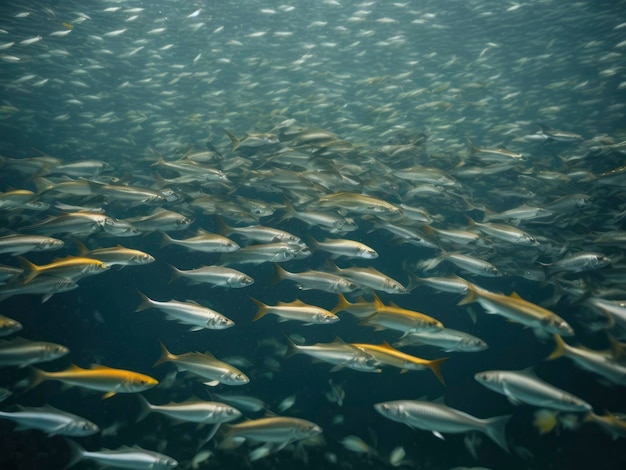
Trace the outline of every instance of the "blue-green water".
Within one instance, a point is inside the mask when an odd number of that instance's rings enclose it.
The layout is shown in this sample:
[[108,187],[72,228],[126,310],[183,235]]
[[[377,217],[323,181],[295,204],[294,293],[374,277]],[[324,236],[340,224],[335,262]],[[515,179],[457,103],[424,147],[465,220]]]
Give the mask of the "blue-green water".
[[[222,157],[204,164],[225,173],[229,181],[166,182],[179,200],[154,204],[113,201],[95,191],[88,196],[39,195],[51,207],[45,210],[1,209],[2,227],[18,232],[38,221],[78,209],[54,207],[58,203],[102,208],[108,216],[119,219],[147,215],[157,206],[184,214],[195,220],[188,230],[168,232],[174,238],[190,238],[198,228],[217,233],[219,215],[233,226],[260,224],[319,239],[341,237],[366,243],[379,253],[377,260],[337,260],[339,266],[371,266],[408,286],[412,273],[423,277],[455,273],[492,292],[516,293],[533,303],[544,304],[569,322],[577,334],[567,342],[599,350],[609,346],[609,334],[623,340],[619,327],[610,328],[579,301],[588,295],[623,300],[623,242],[597,243],[600,235],[623,233],[624,187],[619,168],[623,167],[626,25],[624,2],[583,2],[531,1],[519,4],[484,1],[452,2],[337,1],[317,2],[12,2],[0,6],[0,150],[7,159],[38,158],[42,152],[67,163],[94,159],[108,162],[118,183],[158,190],[160,177],[174,180],[178,172],[154,166],[159,156],[171,162],[191,151],[216,149]],[[591,423],[540,435],[532,423],[535,407],[514,405],[474,381],[475,372],[494,369],[518,370],[533,367],[541,378],[590,402],[596,413],[625,411],[622,386],[575,367],[569,359],[543,361],[555,347],[552,338],[537,338],[533,331],[472,306],[478,317],[474,323],[459,294],[439,293],[422,284],[404,296],[378,292],[383,302],[429,314],[448,326],[485,339],[490,348],[478,353],[443,352],[431,347],[403,348],[405,352],[429,359],[449,356],[442,368],[444,387],[429,370],[402,373],[390,367],[375,375],[346,369],[336,371],[303,355],[284,359],[285,336],[302,337],[307,345],[339,339],[354,343],[394,343],[401,333],[377,331],[344,312],[337,324],[313,326],[278,322],[272,315],[252,323],[256,311],[251,296],[269,304],[296,299],[332,310],[338,296],[318,290],[303,291],[290,281],[273,282],[272,264],[233,265],[256,280],[244,289],[226,289],[172,279],[171,264],[183,270],[223,262],[225,257],[161,245],[163,236],[157,231],[130,238],[99,233],[79,238],[91,248],[120,244],[152,254],[154,264],[117,268],[79,281],[79,287],[42,303],[39,295],[15,295],[1,302],[0,313],[21,321],[23,338],[60,343],[71,349],[67,357],[37,367],[58,371],[73,363],[85,367],[95,363],[145,373],[162,383],[142,395],[155,404],[210,398],[210,392],[252,395],[268,403],[268,412],[311,420],[323,428],[322,439],[297,443],[250,463],[248,443],[234,451],[218,448],[221,434],[202,446],[213,454],[197,468],[390,468],[389,454],[399,446],[407,452],[402,468],[447,469],[459,466],[516,469],[622,468],[626,459],[622,444]],[[545,208],[559,198],[582,193],[592,201],[587,207],[558,209],[548,218],[519,224],[540,241],[539,247],[522,247],[482,237],[485,245],[455,245],[436,235],[427,238],[447,250],[486,259],[504,274],[497,278],[479,277],[445,261],[432,272],[416,269],[417,262],[439,255],[441,251],[399,242],[370,217],[349,210],[359,229],[339,235],[285,216],[285,199],[301,210],[320,210],[318,198],[342,191],[368,194],[395,205],[406,204],[429,212],[434,228],[466,230],[468,216],[482,221],[487,209],[497,213],[523,204]],[[176,425],[157,413],[136,424],[140,402],[130,393],[108,398],[50,381],[24,393],[25,368],[3,367],[0,385],[14,392],[2,407],[51,405],[93,420],[104,432],[76,440],[88,450],[136,445],[170,455],[187,469],[209,430],[190,423]],[[513,414],[506,431],[510,454],[483,436],[475,459],[468,450],[462,434],[445,434],[445,440],[381,417],[372,406],[383,401],[442,397],[448,405],[480,417]],[[14,431],[13,422],[0,421],[0,462],[3,468],[63,468],[70,455],[64,440],[35,431]],[[251,383],[241,387],[218,386],[215,390],[181,373],[172,381],[173,364],[154,367],[161,340],[172,352],[209,351],[222,360],[239,360]],[[155,310],[135,313],[140,291],[157,300],[192,300],[207,304],[236,323],[228,330],[190,332]],[[595,271],[549,273],[544,281],[526,279],[520,273],[580,252],[600,252],[612,258],[612,264]],[[19,170],[9,159],[0,170],[1,191],[36,189],[37,176],[62,183],[64,172]],[[442,171],[458,183],[450,188],[436,182],[415,195],[416,184],[393,173],[417,165]],[[279,145],[232,149],[225,128],[237,135],[274,132],[282,137]],[[342,146],[300,145],[285,130],[323,129],[336,135]],[[467,138],[482,148],[505,148],[523,154],[522,160],[499,155],[496,162],[469,156]],[[60,234],[67,246],[58,252],[24,254],[37,265],[77,253],[70,234]],[[286,270],[326,269],[327,253],[317,251],[309,258],[281,263]],[[275,214],[255,220],[238,196],[273,203]],[[358,435],[371,450],[358,454],[341,445],[342,438]],[[562,143],[543,134],[540,125],[581,135]],[[330,380],[346,392],[342,406],[326,399]],[[220,196],[215,212],[197,204],[200,196]],[[271,181],[271,177],[300,177],[296,186]],[[338,178],[318,185],[319,168]],[[295,395],[295,405],[281,413],[278,404]],[[19,266],[14,257],[0,254],[3,265]],[[354,302],[360,293],[371,301],[370,289],[348,296]],[[402,222],[423,235],[423,224]],[[75,468],[92,468],[95,464],[83,461]],[[235,216],[225,202],[242,209]]]

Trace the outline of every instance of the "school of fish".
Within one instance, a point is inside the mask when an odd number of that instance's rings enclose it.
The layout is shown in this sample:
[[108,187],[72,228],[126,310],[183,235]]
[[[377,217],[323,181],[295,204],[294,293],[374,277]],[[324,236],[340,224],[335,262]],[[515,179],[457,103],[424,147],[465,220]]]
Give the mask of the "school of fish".
[[[236,2],[99,0],[95,2],[2,2],[0,20],[0,221],[0,441],[6,441],[0,461],[19,468],[105,466],[130,469],[207,468],[348,468],[573,468],[612,452],[622,464],[626,456],[615,440],[626,437],[626,266],[626,132],[625,3],[528,1],[523,3],[407,1]],[[575,46],[560,39],[561,28],[574,28],[584,18]],[[31,441],[46,449],[38,456],[19,452]],[[572,62],[587,72],[572,76]]]

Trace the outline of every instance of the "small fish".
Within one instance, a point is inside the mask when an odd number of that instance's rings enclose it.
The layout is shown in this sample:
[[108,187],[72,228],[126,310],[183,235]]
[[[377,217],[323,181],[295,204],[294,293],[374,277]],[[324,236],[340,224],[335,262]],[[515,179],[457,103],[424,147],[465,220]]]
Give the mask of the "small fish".
[[547,383],[532,374],[527,372],[495,370],[496,371],[486,371],[475,374],[475,379],[486,387],[504,395],[514,404],[526,404],[568,412],[590,412],[592,408],[590,404],[571,394]]
[[246,287],[254,283],[254,279],[242,272],[231,268],[220,266],[206,266],[190,270],[180,270],[172,265],[173,275],[172,279],[183,277],[190,280],[190,284],[206,283],[215,286],[230,288],[241,288]]
[[322,324],[331,324],[339,321],[339,317],[327,310],[313,305],[309,305],[299,300],[287,303],[285,302],[280,302],[275,306],[267,305],[256,299],[250,298],[258,306],[258,311],[253,320],[254,322],[268,314],[273,314],[278,316],[281,321],[294,320],[304,322],[305,325]]
[[141,421],[149,414],[154,412],[162,414],[172,419],[180,421],[210,424],[215,424],[229,422],[237,419],[241,417],[241,412],[229,405],[217,402],[199,401],[192,401],[181,403],[173,403],[166,405],[156,405],[152,404],[141,395],[137,395],[140,401],[141,407],[141,412],[136,421]]
[[214,386],[220,383],[227,385],[238,386],[243,385],[249,382],[249,378],[242,372],[233,366],[217,359],[210,353],[191,352],[179,355],[176,355],[169,352],[163,343],[160,343],[162,355],[153,366],[157,366],[166,362],[173,362],[179,371],[186,371],[196,375],[203,379],[209,381],[204,383],[210,386]]
[[172,300],[166,302],[154,301],[139,291],[142,301],[135,311],[137,312],[152,308],[156,308],[166,314],[168,318],[175,320],[183,324],[191,326],[190,331],[198,331],[204,329],[222,330],[234,326],[234,322],[220,313],[191,301],[183,302]]
[[133,447],[122,447],[115,450],[103,449],[99,451],[87,451],[73,441],[67,440],[71,453],[70,460],[66,467],[70,467],[83,460],[90,460],[102,466],[130,469],[136,469],[165,470],[177,467],[179,463],[171,457],[155,452],[143,449],[137,446]]
[[84,369],[75,365],[71,365],[68,369],[58,372],[49,372],[33,368],[33,377],[28,387],[30,389],[34,388],[43,381],[54,380],[60,381],[68,385],[78,386],[87,389],[106,392],[103,398],[108,398],[118,393],[134,393],[144,391],[157,385],[159,381],[146,375],[126,370],[112,368],[100,365],[95,365],[88,369]]
[[[0,337],[10,335],[23,329],[23,327],[21,323],[15,320],[0,314]],[[2,295],[2,291],[0,288],[0,296]]]
[[50,406],[40,407],[32,407],[28,408],[19,406],[19,411],[13,412],[8,412],[0,411],[0,418],[10,419],[19,425],[15,430],[32,429],[37,429],[49,435],[78,436],[85,436],[92,435],[99,432],[99,427],[95,424],[79,416],[56,409]]
[[19,337],[0,341],[0,365],[7,366],[12,366],[25,367],[32,364],[55,360],[68,354],[69,350],[67,347],[54,343],[27,340]]
[[417,428],[433,432],[438,438],[443,433],[461,433],[473,431],[478,431],[484,433],[503,449],[508,452],[508,447],[505,434],[505,427],[511,417],[510,415],[481,419],[442,404],[427,401],[415,400],[399,400],[379,403],[374,405],[375,410],[387,418],[407,425],[413,428]]

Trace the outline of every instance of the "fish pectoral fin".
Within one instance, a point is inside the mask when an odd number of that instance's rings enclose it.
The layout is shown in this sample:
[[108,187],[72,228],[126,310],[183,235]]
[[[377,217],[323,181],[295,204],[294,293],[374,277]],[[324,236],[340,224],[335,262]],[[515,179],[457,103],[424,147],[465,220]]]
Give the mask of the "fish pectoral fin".
[[214,381],[204,382],[205,385],[212,387],[219,385],[221,383],[217,380],[212,380]]
[[116,395],[117,392],[115,391],[110,391],[108,392],[102,396],[102,400],[107,399],[115,395]]
[[436,431],[432,431],[432,434],[436,437],[440,439],[445,441],[445,438],[440,432]]

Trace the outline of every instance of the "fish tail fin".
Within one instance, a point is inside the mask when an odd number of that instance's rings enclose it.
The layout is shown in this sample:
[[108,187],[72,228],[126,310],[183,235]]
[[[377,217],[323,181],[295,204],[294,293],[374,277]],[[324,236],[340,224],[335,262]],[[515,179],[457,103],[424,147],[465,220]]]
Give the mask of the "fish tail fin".
[[144,396],[140,394],[136,394],[139,400],[140,406],[140,412],[136,418],[136,422],[139,422],[146,418],[152,411],[152,406]]
[[236,151],[240,144],[240,139],[236,137],[233,133],[226,129],[224,129],[224,130],[230,139],[232,143],[231,147],[231,151]]
[[535,428],[536,427],[541,435],[546,434],[552,431],[557,426],[558,422],[557,418],[558,412],[553,410],[543,409],[535,411],[534,416],[533,424]]
[[505,430],[507,424],[511,418],[511,415],[505,415],[503,416],[498,416],[491,418],[487,419],[487,425],[485,429],[486,434],[497,444],[503,449],[507,452],[509,452],[508,443],[507,445]]
[[165,232],[161,232],[162,234],[162,240],[160,246],[160,248],[163,248],[173,243],[173,239]]
[[319,242],[313,236],[309,234],[306,238],[309,246],[313,251],[315,251],[319,249]]
[[232,227],[231,227],[224,221],[223,217],[219,216],[217,216],[218,233],[219,233],[225,236],[228,236],[234,232]]
[[555,341],[556,345],[554,350],[545,360],[551,360],[556,359],[563,356],[566,352],[567,348],[567,344],[563,340],[560,335],[554,335],[553,337]]
[[265,316],[269,311],[268,305],[265,304],[257,299],[250,297],[251,300],[257,305],[258,309],[258,311],[255,316],[254,316],[252,321],[256,321]]
[[17,256],[16,258],[22,266],[24,270],[23,276],[23,280],[24,284],[25,284],[31,281],[41,273],[41,268],[25,258],[21,256]]
[[29,370],[30,373],[29,382],[23,391],[23,393],[31,390],[36,387],[43,382],[48,379],[47,373],[40,369],[34,367],[30,367]]
[[37,191],[37,195],[40,196],[46,192],[52,190],[55,186],[52,182],[45,178],[41,177],[34,177],[33,180],[34,183]]
[[294,341],[288,336],[286,336],[287,344],[288,342],[288,347],[286,352],[284,356],[284,359],[290,358],[294,355],[299,353],[300,351],[298,347]]
[[476,221],[471,217],[467,215],[465,216],[468,221],[468,229],[470,229],[470,230],[476,227]]
[[330,311],[334,314],[343,311],[350,307],[352,305],[342,293],[338,294],[338,305]]
[[172,275],[169,282],[171,283],[172,282],[180,277],[181,277],[181,272],[179,269],[172,265],[169,265],[171,269],[172,273]]
[[141,302],[135,310],[135,312],[139,312],[153,307],[152,302],[153,301],[140,291],[138,290],[137,292],[141,298]]
[[470,156],[477,154],[475,153],[480,153],[481,149],[475,145],[474,144],[471,140],[470,138],[466,137],[470,153]]
[[271,278],[271,283],[272,285],[277,283],[284,279],[287,279],[289,276],[289,272],[288,272],[277,263],[273,263],[274,269],[274,275],[272,279]]
[[446,357],[444,358],[436,359],[429,362],[428,366],[432,371],[437,378],[441,383],[441,384],[445,386],[446,384],[441,372],[441,365],[449,359],[450,358]]
[[65,439],[70,451],[70,458],[68,464],[64,468],[64,470],[73,466],[84,458],[84,454],[85,450],[77,443],[74,441],[69,439]]
[[78,250],[78,256],[85,256],[89,251],[89,250],[85,244],[80,240],[78,238],[74,238],[74,243],[76,246]]
[[161,350],[161,355],[158,360],[154,363],[153,367],[155,367],[164,363],[167,362],[171,361],[174,357],[171,352],[169,352],[163,342],[159,341],[160,346]]
[[475,287],[475,286],[470,283],[468,283],[468,291],[466,295],[457,305],[461,306],[462,305],[466,305],[477,301],[478,297],[478,293]]
[[423,270],[427,271],[431,270],[435,268],[443,261],[443,257],[436,257],[434,258],[428,259],[420,261],[417,265],[417,268]]

